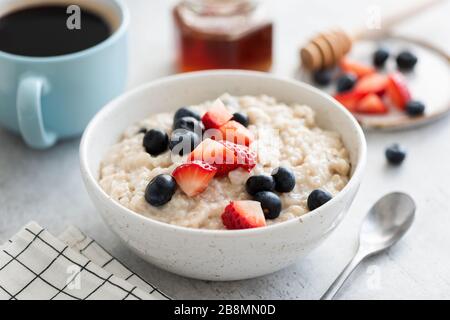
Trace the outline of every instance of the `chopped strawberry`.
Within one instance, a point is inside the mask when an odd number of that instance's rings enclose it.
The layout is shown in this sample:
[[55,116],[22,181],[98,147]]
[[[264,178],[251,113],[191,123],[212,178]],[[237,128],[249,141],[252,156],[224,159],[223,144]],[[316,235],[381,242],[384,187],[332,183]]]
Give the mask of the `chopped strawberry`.
[[257,156],[256,152],[253,151],[249,149],[249,147],[242,145],[235,144],[231,142],[227,141],[220,141],[220,143],[224,144],[227,148],[233,150],[236,157],[237,163],[237,167],[242,168],[248,171],[249,172],[256,166]]
[[406,109],[406,105],[411,99],[411,95],[405,80],[401,74],[397,73],[393,73],[388,76],[387,90],[386,88],[387,95],[390,100],[394,105],[402,110]]
[[363,77],[369,74],[375,73],[376,71],[374,67],[356,62],[350,60],[346,58],[343,58],[340,62],[340,67],[344,72],[348,73],[352,73],[356,75],[359,78]]
[[372,114],[383,114],[388,112],[388,110],[387,106],[386,106],[378,95],[374,93],[370,93],[363,98],[357,103],[356,108],[356,112]]
[[381,95],[385,92],[388,82],[388,78],[381,74],[377,73],[373,73],[365,76],[360,79],[355,86],[354,91],[360,93],[364,95],[366,94],[373,93]]
[[224,225],[228,229],[245,229],[262,227],[266,226],[265,217],[260,203],[256,201],[245,200],[247,201],[232,201],[225,209],[221,217]]
[[237,121],[232,120],[221,126],[219,129],[221,131],[223,140],[226,140],[234,143],[248,146],[254,141],[254,137],[252,133],[245,127]]
[[211,139],[206,139],[196,147],[191,153],[188,157],[188,161],[202,161],[212,165],[217,168],[216,176],[221,176],[225,175],[229,172],[237,168],[237,158],[234,151],[230,149],[223,144],[218,142]]
[[178,185],[184,193],[191,197],[195,196],[203,192],[207,187],[209,183],[213,178],[218,170],[215,167],[207,163],[199,161],[196,161],[184,164],[183,164],[178,167],[173,171],[172,176],[176,181]]
[[355,112],[357,102],[365,95],[358,93],[354,91],[349,91],[351,92],[340,93],[335,95],[334,98],[343,105],[351,112]]
[[210,129],[213,128],[218,129],[227,122],[232,119],[233,115],[229,112],[221,100],[217,99],[213,104],[210,109],[206,112],[202,118],[202,121],[206,129]]

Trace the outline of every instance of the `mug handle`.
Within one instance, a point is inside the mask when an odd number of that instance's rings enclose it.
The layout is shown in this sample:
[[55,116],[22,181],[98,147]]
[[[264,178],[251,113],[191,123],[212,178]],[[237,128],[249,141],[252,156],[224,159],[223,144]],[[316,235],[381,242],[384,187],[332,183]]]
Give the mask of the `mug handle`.
[[17,98],[17,108],[20,132],[27,145],[33,148],[40,149],[44,149],[52,146],[56,143],[57,137],[55,133],[46,131],[44,127],[42,112],[41,101],[42,96],[48,92],[49,88],[48,82],[45,78],[34,76],[28,76],[21,80],[18,87]]

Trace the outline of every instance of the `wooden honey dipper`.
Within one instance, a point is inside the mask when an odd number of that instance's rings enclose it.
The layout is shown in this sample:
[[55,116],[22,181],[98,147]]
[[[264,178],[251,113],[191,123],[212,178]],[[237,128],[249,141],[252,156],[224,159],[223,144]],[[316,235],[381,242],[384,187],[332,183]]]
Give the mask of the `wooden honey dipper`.
[[407,8],[404,8],[383,18],[381,29],[372,30],[365,27],[357,29],[350,33],[338,28],[332,29],[318,34],[309,41],[300,51],[300,56],[303,67],[309,70],[317,70],[331,67],[339,62],[351,49],[353,43],[358,40],[371,37],[382,34],[394,26],[406,20],[443,1],[444,0],[421,0],[413,4],[409,4]]

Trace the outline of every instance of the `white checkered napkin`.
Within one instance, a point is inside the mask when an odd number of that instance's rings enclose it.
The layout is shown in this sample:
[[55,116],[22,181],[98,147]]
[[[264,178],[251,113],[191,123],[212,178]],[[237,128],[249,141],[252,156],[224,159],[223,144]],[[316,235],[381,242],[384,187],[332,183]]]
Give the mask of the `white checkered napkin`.
[[151,300],[155,298],[123,279],[122,279],[103,269],[87,258],[79,253],[35,223],[30,223],[4,245],[0,247],[0,299],[19,300],[35,299],[39,300],[64,299],[80,300],[111,299],[136,300]]
[[62,241],[97,265],[102,267],[102,268],[118,277],[122,278],[146,292],[150,294],[155,299],[162,300],[171,299],[156,287],[146,281],[126,267],[122,262],[113,257],[102,247],[96,242],[84,234],[77,228],[73,226],[69,226],[58,238]]

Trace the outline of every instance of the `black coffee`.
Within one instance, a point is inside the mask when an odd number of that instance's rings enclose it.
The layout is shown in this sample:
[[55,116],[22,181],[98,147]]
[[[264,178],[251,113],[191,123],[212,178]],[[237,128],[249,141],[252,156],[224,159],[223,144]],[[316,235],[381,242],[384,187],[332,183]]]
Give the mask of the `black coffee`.
[[92,47],[108,38],[111,34],[111,29],[108,23],[100,16],[85,9],[81,8],[81,13],[79,21],[80,29],[72,28],[68,28],[67,22],[73,13],[67,13],[67,7],[59,5],[45,5],[41,6],[27,8],[12,12],[0,18],[0,50],[6,52],[19,55],[39,57],[56,56],[77,52]]

